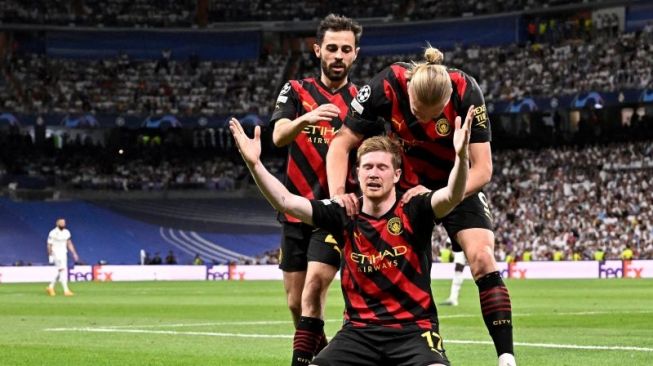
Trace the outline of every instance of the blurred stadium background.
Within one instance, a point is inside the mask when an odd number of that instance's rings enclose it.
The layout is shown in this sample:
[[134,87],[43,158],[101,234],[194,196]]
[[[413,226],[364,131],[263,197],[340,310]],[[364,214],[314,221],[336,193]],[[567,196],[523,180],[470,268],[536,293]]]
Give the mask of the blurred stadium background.
[[[232,114],[242,119],[247,129],[263,126],[266,166],[281,178],[284,172],[285,151],[272,147],[268,122],[276,95],[286,80],[315,75],[320,65],[310,51],[318,19],[333,11],[354,18],[364,25],[360,56],[350,78],[360,85],[393,60],[419,59],[425,40],[444,51],[446,65],[458,67],[475,77],[483,90],[492,123],[494,176],[486,190],[496,221],[496,257],[509,277],[520,277],[519,268],[588,280],[552,282],[515,279],[509,282],[517,311],[516,342],[557,344],[561,347],[516,346],[524,365],[544,365],[552,354],[556,363],[574,365],[618,362],[645,365],[653,358],[653,287],[649,279],[604,280],[608,277],[653,277],[653,5],[650,1],[464,0],[409,0],[375,3],[365,1],[117,0],[106,2],[91,0],[0,0],[0,296],[0,319],[4,325],[0,345],[11,350],[0,364],[143,364],[162,365],[207,363],[216,365],[285,364],[290,324],[280,282],[194,283],[78,283],[81,295],[73,299],[42,299],[41,285],[8,283],[40,281],[40,267],[47,264],[45,240],[57,217],[65,217],[82,260],[70,272],[71,280],[107,280],[99,266],[136,265],[160,257],[162,266],[113,267],[113,281],[129,270],[123,279],[221,279],[281,278],[276,265],[281,230],[269,205],[257,193],[224,125]],[[178,338],[176,333],[128,334],[42,333],[44,328],[89,327],[214,322],[271,322],[258,332],[247,329],[196,341],[212,350],[185,347],[194,337]],[[462,293],[468,307],[444,310],[443,329],[452,328],[449,338],[472,342],[451,345],[451,358],[459,364],[492,364],[491,350],[470,350],[474,340],[486,341],[480,316],[457,323],[456,314],[478,314],[475,293]],[[232,357],[236,352],[248,353],[242,333],[281,334],[261,342],[251,357]],[[330,298],[330,319],[338,319],[342,301],[335,285]],[[85,354],[69,357],[48,355],[48,348],[55,345],[72,354],[79,344]],[[437,258],[445,237],[438,230],[432,237]],[[598,349],[566,347],[580,344],[583,334]],[[110,360],[111,350],[125,346],[120,359]],[[94,348],[108,337],[116,337],[107,349]],[[446,282],[435,281],[436,295],[446,291]],[[558,326],[569,331],[560,340],[553,336]],[[443,264],[440,278],[446,278],[454,272]],[[164,266],[172,253],[176,268]],[[553,313],[577,314],[553,320]],[[527,257],[544,267],[528,267]],[[188,269],[200,257],[200,270]],[[608,263],[594,261],[601,251]],[[330,323],[332,336],[338,323]]]

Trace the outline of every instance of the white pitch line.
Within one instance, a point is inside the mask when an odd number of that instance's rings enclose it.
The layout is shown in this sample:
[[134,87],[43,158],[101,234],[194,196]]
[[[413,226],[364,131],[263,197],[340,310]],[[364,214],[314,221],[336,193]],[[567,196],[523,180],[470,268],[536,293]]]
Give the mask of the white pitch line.
[[129,329],[101,328],[92,328],[84,327],[82,328],[51,328],[45,329],[45,331],[60,332],[85,332],[108,333],[128,333],[151,334],[174,335],[209,336],[220,337],[260,338],[273,338],[292,339],[294,335],[280,335],[258,334],[220,333],[222,332],[200,332],[194,331],[184,332],[164,330]]
[[[195,332],[197,331],[185,332],[158,330],[132,329],[96,328],[51,328],[45,329],[45,331],[62,332],[84,332],[107,333],[124,333],[174,335],[226,337],[251,338],[265,338],[292,339],[293,335],[254,334],[229,333],[211,332]],[[533,343],[515,342],[515,346],[542,348],[565,349],[594,350],[602,350],[613,351],[611,350],[626,351],[653,352],[653,348],[625,346],[605,346],[585,345],[563,344]],[[461,340],[445,340],[445,343],[460,344],[477,344],[490,345],[494,343],[487,341]]]
[[[630,351],[653,352],[653,348],[626,346],[602,346],[584,345],[562,344],[536,343],[515,342],[514,345],[526,347],[547,348],[553,348],[591,350],[617,350]],[[487,341],[459,340],[446,340],[445,338],[444,343],[465,344],[480,344],[493,345],[493,342]]]
[[[101,328],[112,329],[145,328],[181,327],[191,327],[196,326],[200,327],[207,326],[240,325],[270,325],[291,324],[291,320],[279,320],[277,321],[274,320],[270,321],[228,321],[218,322],[190,323],[151,324],[141,325],[136,324],[128,325],[110,325],[104,326]],[[439,316],[440,319],[447,318],[457,318],[480,317],[479,314],[456,314],[452,315],[445,315]],[[324,322],[331,323],[342,323],[343,319],[328,319]]]
[[[275,325],[290,324],[291,320],[273,320],[271,321],[229,321],[215,322],[193,323],[150,324],[142,325],[135,324],[129,325],[108,325],[101,327],[108,329],[148,328],[183,327],[192,327],[196,326],[200,327],[211,326],[248,325]],[[583,316],[609,314],[648,314],[653,313],[653,311],[619,311],[615,312],[599,311],[591,311],[589,312],[571,312],[544,314],[540,313],[535,314],[531,313],[513,314],[513,317],[526,317],[547,315],[562,316]],[[480,314],[452,314],[448,315],[439,315],[438,319],[471,318],[480,317]],[[330,323],[342,323],[342,319],[328,319],[324,321]]]
[[[285,321],[286,320],[281,320],[277,321],[230,321],[216,322],[196,323],[158,324],[139,325],[135,324],[129,325],[103,326],[102,328],[109,329],[138,328],[149,328],[172,327],[192,327],[196,326],[200,327],[209,326],[234,325],[270,325],[289,324],[293,323],[289,320]],[[337,320],[333,319],[328,321],[337,321],[342,322],[342,320]]]

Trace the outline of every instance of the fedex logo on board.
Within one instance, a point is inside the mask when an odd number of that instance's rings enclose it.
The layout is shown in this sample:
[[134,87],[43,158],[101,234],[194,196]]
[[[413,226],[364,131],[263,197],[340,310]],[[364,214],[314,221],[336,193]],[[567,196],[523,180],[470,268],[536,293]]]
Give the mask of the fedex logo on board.
[[102,265],[95,265],[91,267],[91,272],[81,271],[76,272],[74,267],[68,270],[68,276],[69,280],[72,280],[77,282],[81,281],[112,282],[113,272],[109,272],[102,269]]
[[519,268],[516,263],[509,263],[507,268],[501,271],[501,276],[504,278],[514,278],[525,279],[528,269],[524,268]]
[[632,267],[632,261],[626,260],[621,262],[621,265],[617,267],[609,266],[605,261],[599,262],[599,266],[598,275],[599,278],[642,278],[643,267]]
[[207,266],[207,271],[206,280],[245,280],[245,271],[237,272],[237,265],[233,264],[227,265],[227,271],[222,271],[215,269],[217,268]]

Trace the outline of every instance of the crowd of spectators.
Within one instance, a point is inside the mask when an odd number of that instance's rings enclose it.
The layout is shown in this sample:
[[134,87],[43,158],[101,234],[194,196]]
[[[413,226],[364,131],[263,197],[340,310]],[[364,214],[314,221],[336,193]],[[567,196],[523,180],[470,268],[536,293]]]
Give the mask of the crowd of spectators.
[[253,113],[264,116],[269,114],[273,105],[275,86],[280,84],[288,56],[270,55],[257,60],[224,62],[200,60],[194,56],[182,61],[172,59],[169,50],[163,50],[160,60],[144,61],[131,60],[126,54],[113,58],[87,61],[49,58],[44,55],[10,53],[5,61],[5,76],[9,82],[6,88],[0,88],[0,109],[17,113],[53,113],[72,114],[89,113],[132,115],[139,116],[170,114],[181,116],[210,116],[221,115],[226,112],[238,115]]
[[318,19],[332,12],[343,14],[356,18],[393,18],[399,20],[419,20],[492,14],[522,10],[527,11],[571,4],[587,3],[587,0],[492,0],[488,1],[458,0],[410,0],[379,2],[370,7],[370,2],[361,0],[334,1],[312,0],[298,3],[279,0],[236,0],[232,1],[218,0],[209,0],[205,8],[198,4],[198,0],[114,0],[109,2],[96,0],[56,0],[52,1],[36,0],[3,0],[2,5],[4,10],[0,16],[0,21],[6,23],[101,27],[136,27],[140,28],[161,27],[194,27],[205,24],[209,26],[226,22],[269,21],[308,20]]
[[[75,114],[90,113],[136,116],[171,114],[179,116],[218,116],[226,113],[238,115],[249,113],[264,116],[270,115],[277,88],[285,80],[284,73],[290,60],[288,56],[266,55],[259,60],[226,62],[202,61],[195,57],[182,61],[173,61],[165,50],[158,61],[134,61],[124,54],[116,58],[88,61],[49,58],[43,55],[31,54],[24,55],[10,54],[5,62],[6,88],[0,88],[0,107],[5,111],[24,114],[45,113]],[[445,50],[445,64],[465,71],[477,79],[487,102],[520,100],[525,97],[548,97],[588,91],[614,92],[629,89],[653,88],[653,25],[641,33],[601,34],[584,43],[572,38],[556,44],[539,43],[501,47],[458,46],[451,50]],[[353,69],[351,80],[362,85],[384,67],[396,61],[421,60],[421,54],[362,57]],[[304,52],[297,61],[296,74],[290,78],[316,76],[319,65],[312,53]]]
[[[594,259],[597,252],[605,252],[605,259],[619,259],[626,247],[632,248],[637,258],[653,260],[653,196],[650,189],[653,181],[653,142],[635,142],[605,146],[561,147],[538,150],[506,150],[494,152],[494,177],[485,190],[495,215],[497,260]],[[90,61],[55,59],[36,54],[9,53],[4,62],[5,87],[0,88],[0,107],[4,111],[29,114],[54,113],[68,114],[99,113],[139,116],[170,114],[187,116],[255,113],[263,117],[270,114],[276,91],[286,77],[283,70],[297,70],[295,77],[315,76],[319,64],[309,51],[300,55],[296,68],[289,68],[289,56],[265,55],[255,61],[215,62],[192,57],[180,62],[164,49],[159,60],[136,61],[123,54],[115,58]],[[498,47],[458,46],[445,52],[445,64],[468,72],[478,80],[487,102],[574,94],[579,92],[653,88],[653,25],[647,25],[641,33],[620,33],[615,18],[607,15],[594,25],[588,18],[552,19],[532,19],[528,24],[528,43]],[[251,184],[244,166],[236,155],[225,128],[196,130],[191,137],[193,149],[171,149],[179,135],[139,137],[123,158],[100,147],[66,143],[64,148],[51,154],[30,154],[30,140],[25,136],[0,135],[0,179],[9,174],[42,177],[59,186],[78,189],[155,190],[183,188],[233,190]],[[518,0],[480,2],[419,0],[387,3],[360,11],[363,2],[307,2],[302,8],[289,3],[238,0],[230,2],[209,0],[209,21],[229,21],[319,18],[337,5],[340,12],[356,17],[398,15],[420,19],[489,13],[560,5],[562,1]],[[1,20],[26,23],[139,26],[188,26],[194,23],[196,1],[168,1],[120,0],[103,7],[99,1],[8,1]],[[420,54],[360,58],[350,78],[361,86],[389,63],[421,59]],[[283,174],[283,159],[274,158],[266,163],[275,175]],[[275,263],[279,255],[273,251],[262,254],[256,263]],[[443,242],[445,234],[437,231],[434,242]]]
[[195,22],[197,0],[114,0],[110,1],[90,0],[4,0],[0,21],[5,23],[22,24],[41,24],[65,26],[114,27],[191,27]]
[[359,0],[347,0],[327,1],[319,0],[303,1],[300,6],[294,2],[275,0],[271,1],[255,0],[251,1],[247,0],[224,1],[212,0],[210,3],[208,19],[210,23],[242,21],[281,21],[304,20],[317,20],[331,13],[343,14],[355,18],[388,17],[398,18],[406,12],[407,4],[411,2],[409,0],[380,2],[371,7],[369,1]]
[[[586,0],[490,0],[486,1],[464,0],[416,0],[408,4],[407,17],[411,19],[422,20],[427,20],[435,17],[442,18],[448,18],[464,16],[471,16],[504,13],[519,11],[529,11],[566,5],[590,3]],[[592,1],[596,4],[605,0]]]
[[[463,70],[477,79],[487,102],[520,100],[525,97],[546,97],[575,94],[579,92],[596,91],[612,92],[628,89],[638,89],[653,88],[653,27],[648,26],[642,33],[598,34],[589,41],[579,39],[567,39],[559,43],[537,43],[521,45],[514,44],[506,47],[486,47],[470,46],[465,48],[458,46],[451,50],[444,50],[445,64]],[[363,83],[384,67],[396,61],[420,61],[423,57],[419,54],[364,57],[359,60],[353,72],[352,79]]]
[[[493,153],[494,174],[491,183],[483,190],[491,203],[495,227],[497,260],[522,260],[527,251],[532,260],[593,260],[595,252],[603,252],[606,259],[619,259],[628,245],[639,259],[653,259],[653,196],[651,189],[653,178],[653,141],[613,144],[609,146],[589,146],[582,148],[551,148],[538,151],[524,149],[500,151]],[[434,235],[434,243],[441,245],[446,241],[446,233],[438,230]]]

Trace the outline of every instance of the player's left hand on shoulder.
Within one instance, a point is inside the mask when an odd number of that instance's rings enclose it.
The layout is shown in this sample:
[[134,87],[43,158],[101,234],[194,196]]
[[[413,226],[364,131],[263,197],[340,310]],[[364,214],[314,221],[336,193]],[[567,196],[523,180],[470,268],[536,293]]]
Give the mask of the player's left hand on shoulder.
[[431,191],[431,190],[421,185],[418,185],[406,191],[402,197],[400,204],[403,205],[407,203],[414,197],[421,194],[426,193]]
[[338,204],[346,210],[348,216],[353,218],[358,214],[360,210],[359,203],[358,199],[354,193],[345,193],[347,194],[338,195],[333,197],[333,201]]

